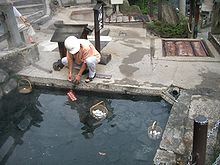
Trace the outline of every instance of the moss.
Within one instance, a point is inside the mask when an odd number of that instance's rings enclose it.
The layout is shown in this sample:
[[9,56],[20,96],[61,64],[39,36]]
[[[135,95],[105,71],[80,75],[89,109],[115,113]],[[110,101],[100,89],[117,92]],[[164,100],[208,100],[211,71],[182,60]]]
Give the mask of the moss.
[[161,37],[166,38],[187,38],[188,34],[187,25],[187,20],[185,18],[181,18],[178,24],[176,25],[166,23],[158,21],[155,21],[148,24],[147,27],[149,30],[158,35]]

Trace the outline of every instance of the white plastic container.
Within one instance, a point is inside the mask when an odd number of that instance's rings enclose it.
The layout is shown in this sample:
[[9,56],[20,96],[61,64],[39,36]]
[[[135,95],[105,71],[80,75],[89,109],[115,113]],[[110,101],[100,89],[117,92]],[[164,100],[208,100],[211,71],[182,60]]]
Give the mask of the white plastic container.
[[115,5],[119,4],[123,4],[123,0],[111,0],[111,4]]

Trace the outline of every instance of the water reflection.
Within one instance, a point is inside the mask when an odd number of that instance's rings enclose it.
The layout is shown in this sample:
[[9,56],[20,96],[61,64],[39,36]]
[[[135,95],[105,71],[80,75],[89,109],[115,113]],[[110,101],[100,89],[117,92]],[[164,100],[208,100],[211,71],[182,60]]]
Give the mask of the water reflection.
[[[22,145],[23,143],[22,137],[24,136],[25,132],[29,130],[31,126],[41,127],[40,126],[40,124],[43,120],[42,114],[43,114],[39,109],[40,104],[38,101],[39,93],[34,93],[31,98],[29,95],[23,95],[16,92],[12,93],[2,98],[0,104],[1,104],[0,115],[0,164],[5,164],[10,156],[13,152],[17,145]],[[9,102],[9,100],[13,100],[16,99],[15,101],[11,102]]]
[[[5,97],[0,101],[0,117],[1,121],[0,126],[1,130],[0,137],[0,158],[2,158],[0,164],[13,164],[18,161],[22,164],[84,164],[91,165],[95,164],[99,165],[104,164],[108,165],[115,164],[137,165],[148,164],[152,164],[152,160],[160,141],[160,140],[153,141],[147,137],[147,129],[156,119],[163,130],[167,121],[169,108],[161,103],[158,99],[150,100],[144,99],[140,100],[136,97],[126,96],[126,98],[118,97],[114,95],[106,97],[102,94],[100,95],[88,92],[85,94],[77,93],[77,101],[73,102],[67,100],[66,92],[38,91],[38,90],[28,95],[17,94]],[[90,107],[103,100],[109,112],[107,118],[101,122],[93,118],[90,114]]]
[[94,98],[87,99],[89,98],[85,96],[83,97],[79,97],[81,98],[76,101],[78,102],[73,102],[69,101],[65,103],[68,105],[70,105],[71,109],[72,109],[77,112],[79,116],[80,122],[84,124],[85,125],[81,128],[82,132],[81,134],[87,139],[89,139],[93,137],[94,135],[94,130],[102,125],[103,121],[96,120],[90,113],[90,107],[91,107],[101,101],[103,101],[104,102],[106,107],[108,110],[108,114],[105,120],[109,121],[113,119],[111,118],[114,118],[113,112],[113,108],[109,105],[111,105],[111,100],[107,99],[102,99],[102,100],[92,97]]

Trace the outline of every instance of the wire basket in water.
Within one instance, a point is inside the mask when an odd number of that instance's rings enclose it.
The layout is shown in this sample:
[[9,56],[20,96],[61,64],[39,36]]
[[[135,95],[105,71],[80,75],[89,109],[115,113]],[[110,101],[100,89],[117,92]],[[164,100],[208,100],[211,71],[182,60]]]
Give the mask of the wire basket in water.
[[156,140],[161,138],[162,134],[162,128],[159,126],[157,126],[157,122],[155,120],[152,125],[152,127],[151,125],[148,129],[148,137],[151,139]]
[[20,79],[18,82],[18,92],[23,94],[27,94],[32,92],[32,87],[31,82],[27,79]]
[[97,120],[103,120],[107,117],[108,113],[108,111],[106,107],[105,106],[103,101],[100,102],[94,105],[90,108],[90,115],[92,116]]

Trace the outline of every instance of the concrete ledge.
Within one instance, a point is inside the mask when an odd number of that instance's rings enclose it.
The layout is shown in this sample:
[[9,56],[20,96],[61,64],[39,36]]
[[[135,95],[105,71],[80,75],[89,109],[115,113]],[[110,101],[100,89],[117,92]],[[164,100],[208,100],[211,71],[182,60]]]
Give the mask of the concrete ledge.
[[112,57],[111,54],[103,53],[101,53],[101,59],[99,63],[100,64],[107,65],[110,61]]
[[18,48],[8,51],[4,51],[0,52],[0,68],[4,70],[9,73],[16,73],[32,63],[38,61],[39,59],[39,55],[38,48],[36,44],[31,44],[33,45],[25,45],[27,46],[22,48]]
[[52,16],[50,15],[44,15],[44,16],[32,22],[32,23],[42,25],[48,21],[51,20]]
[[[182,92],[178,99],[178,103],[174,103],[173,107],[172,107],[168,121],[166,127],[164,131],[160,145],[160,149],[164,150],[163,151],[163,155],[164,155],[164,153],[166,158],[166,154],[170,155],[170,152],[177,155],[184,155],[186,151],[185,145],[184,142],[184,137],[185,131],[186,119],[188,118],[189,106],[188,108],[190,101],[190,97],[187,93],[183,92]],[[158,154],[158,152],[155,157],[156,160],[156,158]],[[163,163],[162,158],[161,162],[162,161],[161,163]]]
[[210,33],[208,33],[208,39],[213,45],[218,52],[219,54],[220,52],[220,44],[216,37],[214,37],[216,36]]
[[154,160],[154,164],[163,165],[161,164],[168,165],[175,165],[176,163],[176,156],[173,152],[169,152],[162,150],[158,149],[155,156],[153,162]]
[[105,24],[108,25],[116,26],[125,27],[130,27],[139,28],[143,28],[144,27],[144,23],[142,22],[124,22],[126,23],[120,22],[110,22],[106,21]]
[[151,87],[147,88],[141,88],[137,86],[129,85],[124,85],[112,83],[111,84],[107,83],[96,83],[90,82],[92,83],[86,83],[82,82],[78,85],[74,85],[74,84],[69,82],[66,80],[50,78],[42,78],[30,76],[27,76],[20,74],[17,75],[29,79],[33,85],[47,87],[59,88],[66,89],[70,89],[81,90],[92,91],[101,92],[114,93],[127,94],[136,95],[155,96],[161,96],[161,93],[164,88]]

